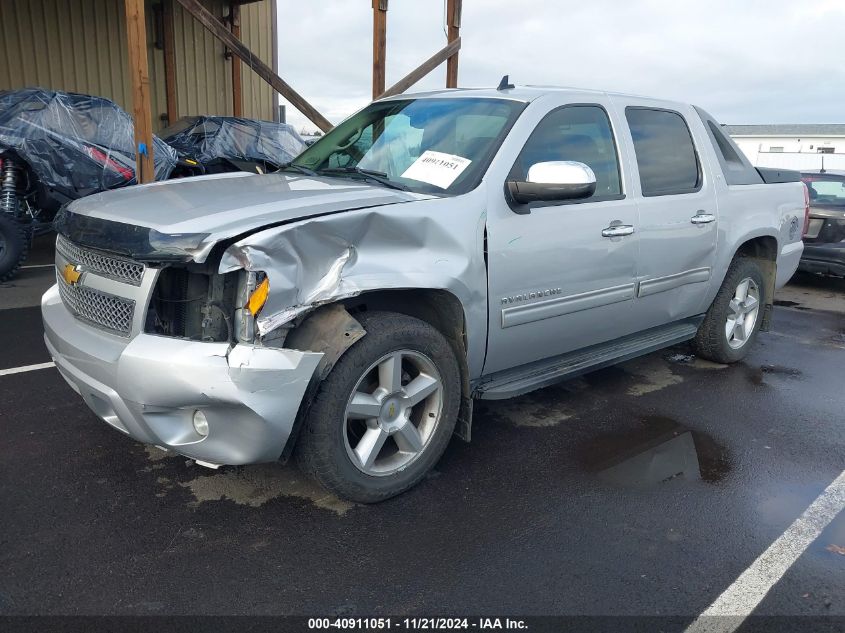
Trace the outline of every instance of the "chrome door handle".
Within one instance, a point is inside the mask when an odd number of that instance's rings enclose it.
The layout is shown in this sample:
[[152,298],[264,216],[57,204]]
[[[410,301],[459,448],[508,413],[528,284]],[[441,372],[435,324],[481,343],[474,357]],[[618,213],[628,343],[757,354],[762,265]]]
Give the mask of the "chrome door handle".
[[709,223],[714,222],[716,218],[715,215],[701,212],[691,217],[690,221],[694,224],[705,224]]
[[610,226],[602,230],[601,235],[604,237],[618,237],[631,235],[636,231],[632,225],[624,225],[620,224]]

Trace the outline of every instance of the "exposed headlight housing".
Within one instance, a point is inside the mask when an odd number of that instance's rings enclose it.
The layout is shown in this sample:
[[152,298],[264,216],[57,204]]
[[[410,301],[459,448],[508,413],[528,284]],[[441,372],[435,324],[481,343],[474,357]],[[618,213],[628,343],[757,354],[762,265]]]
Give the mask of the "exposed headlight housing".
[[250,294],[245,307],[249,312],[251,316],[256,317],[266,302],[269,292],[269,279],[265,276],[263,280],[261,280]]

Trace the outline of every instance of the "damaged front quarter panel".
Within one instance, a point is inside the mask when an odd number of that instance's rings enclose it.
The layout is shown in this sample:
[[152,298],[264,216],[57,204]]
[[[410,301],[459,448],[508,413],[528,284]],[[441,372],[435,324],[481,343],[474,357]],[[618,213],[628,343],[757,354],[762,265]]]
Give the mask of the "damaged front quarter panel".
[[[221,259],[218,272],[225,273],[240,269],[265,272],[269,280],[269,295],[256,320],[257,330],[262,337],[317,307],[376,290],[433,289],[449,291],[458,298],[464,308],[467,325],[467,348],[470,371],[479,370],[483,357],[483,328],[486,318],[486,270],[483,258],[485,216],[465,211],[477,207],[467,200],[442,198],[399,205],[363,209],[272,227],[248,236],[227,248]],[[482,325],[470,330],[473,323]]]
[[[355,259],[355,247],[345,239],[317,230],[295,230],[301,223],[291,226],[281,226],[255,234],[231,246],[224,253],[218,270],[221,274],[242,268],[249,271],[263,271],[270,279],[270,294],[256,321],[258,332],[263,336],[322,303],[356,295],[361,291],[343,277],[344,268]],[[304,224],[322,226],[319,222]]]

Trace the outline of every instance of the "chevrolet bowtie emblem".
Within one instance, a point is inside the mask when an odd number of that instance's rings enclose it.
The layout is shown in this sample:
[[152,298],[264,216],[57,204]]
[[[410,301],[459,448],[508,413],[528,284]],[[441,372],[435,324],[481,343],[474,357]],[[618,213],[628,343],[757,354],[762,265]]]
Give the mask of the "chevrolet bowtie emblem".
[[389,407],[389,415],[390,417],[394,417],[396,412],[395,409],[395,404],[393,403],[391,403]]
[[69,285],[73,285],[77,284],[82,274],[78,267],[71,264],[66,264],[62,271],[62,276],[65,282]]

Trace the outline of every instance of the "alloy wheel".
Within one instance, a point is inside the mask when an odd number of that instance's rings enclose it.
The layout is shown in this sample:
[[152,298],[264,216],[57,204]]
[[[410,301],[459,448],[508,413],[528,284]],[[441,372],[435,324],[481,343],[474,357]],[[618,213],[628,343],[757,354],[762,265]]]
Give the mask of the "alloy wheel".
[[748,276],[740,281],[729,304],[728,314],[725,325],[725,332],[729,346],[733,349],[738,349],[744,346],[754,331],[760,308],[760,291],[756,282]]
[[348,457],[358,469],[370,476],[386,476],[406,468],[425,451],[442,417],[443,399],[443,387],[440,375],[433,361],[423,354],[410,350],[398,350],[385,355],[374,363],[363,373],[347,403],[344,424],[344,439]]

